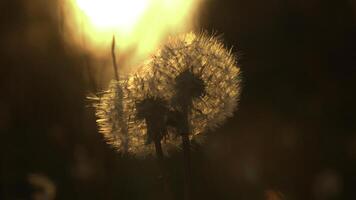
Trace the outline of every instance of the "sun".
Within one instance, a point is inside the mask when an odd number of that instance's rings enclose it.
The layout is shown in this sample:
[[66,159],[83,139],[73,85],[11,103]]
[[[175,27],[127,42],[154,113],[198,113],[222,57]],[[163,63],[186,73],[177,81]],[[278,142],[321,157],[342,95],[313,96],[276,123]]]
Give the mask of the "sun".
[[78,7],[89,20],[92,25],[99,29],[106,30],[118,31],[127,32],[131,32],[133,28],[138,22],[140,18],[148,8],[150,4],[150,0],[94,0],[75,0]]

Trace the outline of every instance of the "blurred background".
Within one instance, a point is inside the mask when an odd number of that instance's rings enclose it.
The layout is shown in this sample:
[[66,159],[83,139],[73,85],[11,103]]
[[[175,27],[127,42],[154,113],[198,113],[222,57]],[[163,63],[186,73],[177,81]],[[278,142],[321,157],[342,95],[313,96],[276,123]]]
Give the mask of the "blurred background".
[[[226,46],[234,46],[233,51],[240,55],[239,63],[243,76],[243,88],[238,111],[226,124],[210,133],[203,144],[194,146],[193,157],[193,199],[280,200],[321,200],[356,199],[356,68],[356,2],[352,0],[337,1],[331,0],[273,0],[269,1],[245,0],[205,0],[200,15],[200,27],[211,32],[222,33]],[[0,71],[1,199],[9,200],[18,199],[74,199],[105,199],[166,199],[161,193],[158,167],[154,159],[138,159],[122,157],[106,144],[97,130],[93,109],[85,98],[88,93],[103,89],[93,83],[88,72],[88,66],[96,64],[87,61],[79,51],[68,46],[60,34],[61,20],[58,16],[57,1],[40,0],[31,2],[23,0],[10,1],[2,0],[0,4]],[[183,170],[180,152],[166,160],[171,191],[175,199],[183,199]]]

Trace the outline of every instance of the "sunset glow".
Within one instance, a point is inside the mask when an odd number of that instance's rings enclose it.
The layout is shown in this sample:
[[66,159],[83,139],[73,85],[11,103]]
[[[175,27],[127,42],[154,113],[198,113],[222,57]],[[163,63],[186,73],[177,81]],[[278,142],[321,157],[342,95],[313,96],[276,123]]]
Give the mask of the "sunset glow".
[[70,39],[76,41],[74,42],[82,47],[85,42],[84,48],[97,56],[107,55],[112,37],[114,34],[117,41],[117,47],[122,54],[125,54],[125,65],[132,66],[142,61],[150,53],[157,48],[160,43],[170,34],[180,33],[192,29],[195,20],[197,7],[199,0],[67,0],[65,8],[68,16],[66,21],[71,33]]

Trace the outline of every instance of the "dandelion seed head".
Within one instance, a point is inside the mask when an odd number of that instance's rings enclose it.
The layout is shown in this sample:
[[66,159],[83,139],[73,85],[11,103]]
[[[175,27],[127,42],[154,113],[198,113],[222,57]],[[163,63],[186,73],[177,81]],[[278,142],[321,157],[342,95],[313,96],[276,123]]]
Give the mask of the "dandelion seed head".
[[145,157],[154,155],[155,151],[154,145],[152,141],[157,136],[161,140],[163,152],[166,154],[172,149],[177,147],[179,143],[179,138],[168,135],[169,131],[165,132],[166,124],[155,123],[151,123],[160,120],[165,121],[165,113],[167,110],[164,100],[150,96],[153,88],[149,81],[143,76],[139,76],[136,74],[119,81],[112,80],[109,86],[108,90],[104,92],[101,96],[96,99],[94,106],[96,110],[97,122],[99,131],[104,137],[107,143],[111,145],[118,151],[125,154],[133,155],[139,157]]
[[178,103],[173,102],[177,100],[181,104],[191,99],[188,121],[189,121],[189,131],[191,137],[202,133],[207,130],[212,129],[223,123],[227,118],[232,116],[237,104],[240,93],[240,72],[237,66],[237,59],[231,52],[225,48],[223,44],[219,39],[203,34],[188,33],[177,37],[172,37],[160,48],[147,65],[151,69],[150,76],[150,81],[160,90],[154,91],[154,95],[168,100],[173,107]]

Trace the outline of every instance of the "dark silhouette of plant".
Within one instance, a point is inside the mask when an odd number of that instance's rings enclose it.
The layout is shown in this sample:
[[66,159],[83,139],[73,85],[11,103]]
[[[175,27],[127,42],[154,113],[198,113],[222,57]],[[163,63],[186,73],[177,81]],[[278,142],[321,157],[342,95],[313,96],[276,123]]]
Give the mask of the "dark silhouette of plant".
[[173,126],[175,130],[175,134],[182,137],[182,144],[185,161],[185,199],[190,199],[190,178],[191,176],[190,141],[193,137],[219,125],[228,117],[232,115],[237,103],[240,90],[239,86],[240,80],[235,56],[229,51],[225,49],[223,44],[217,39],[213,37],[209,37],[204,34],[200,35],[192,33],[176,37],[172,37],[163,45],[146,65],[151,71],[148,75],[148,79],[156,89],[151,95],[169,100],[170,110],[167,125]]
[[163,159],[163,153],[161,143],[162,139],[167,135],[167,121],[168,107],[167,103],[163,100],[158,98],[152,97],[148,97],[137,104],[137,118],[141,120],[145,120],[147,128],[147,135],[146,144],[150,144],[153,142],[155,146],[156,154],[159,158],[159,159]]
[[108,142],[116,147],[119,151],[136,155],[152,155],[154,151],[160,161],[171,147],[182,146],[185,160],[185,199],[190,199],[190,180],[191,174],[190,143],[194,136],[200,135],[209,129],[213,129],[225,121],[227,117],[232,116],[237,104],[240,91],[240,75],[235,56],[225,48],[221,41],[214,37],[210,37],[205,34],[197,35],[192,33],[170,38],[138,71],[124,79],[110,82],[109,90],[103,93],[95,105],[98,119],[99,131],[103,133]]

